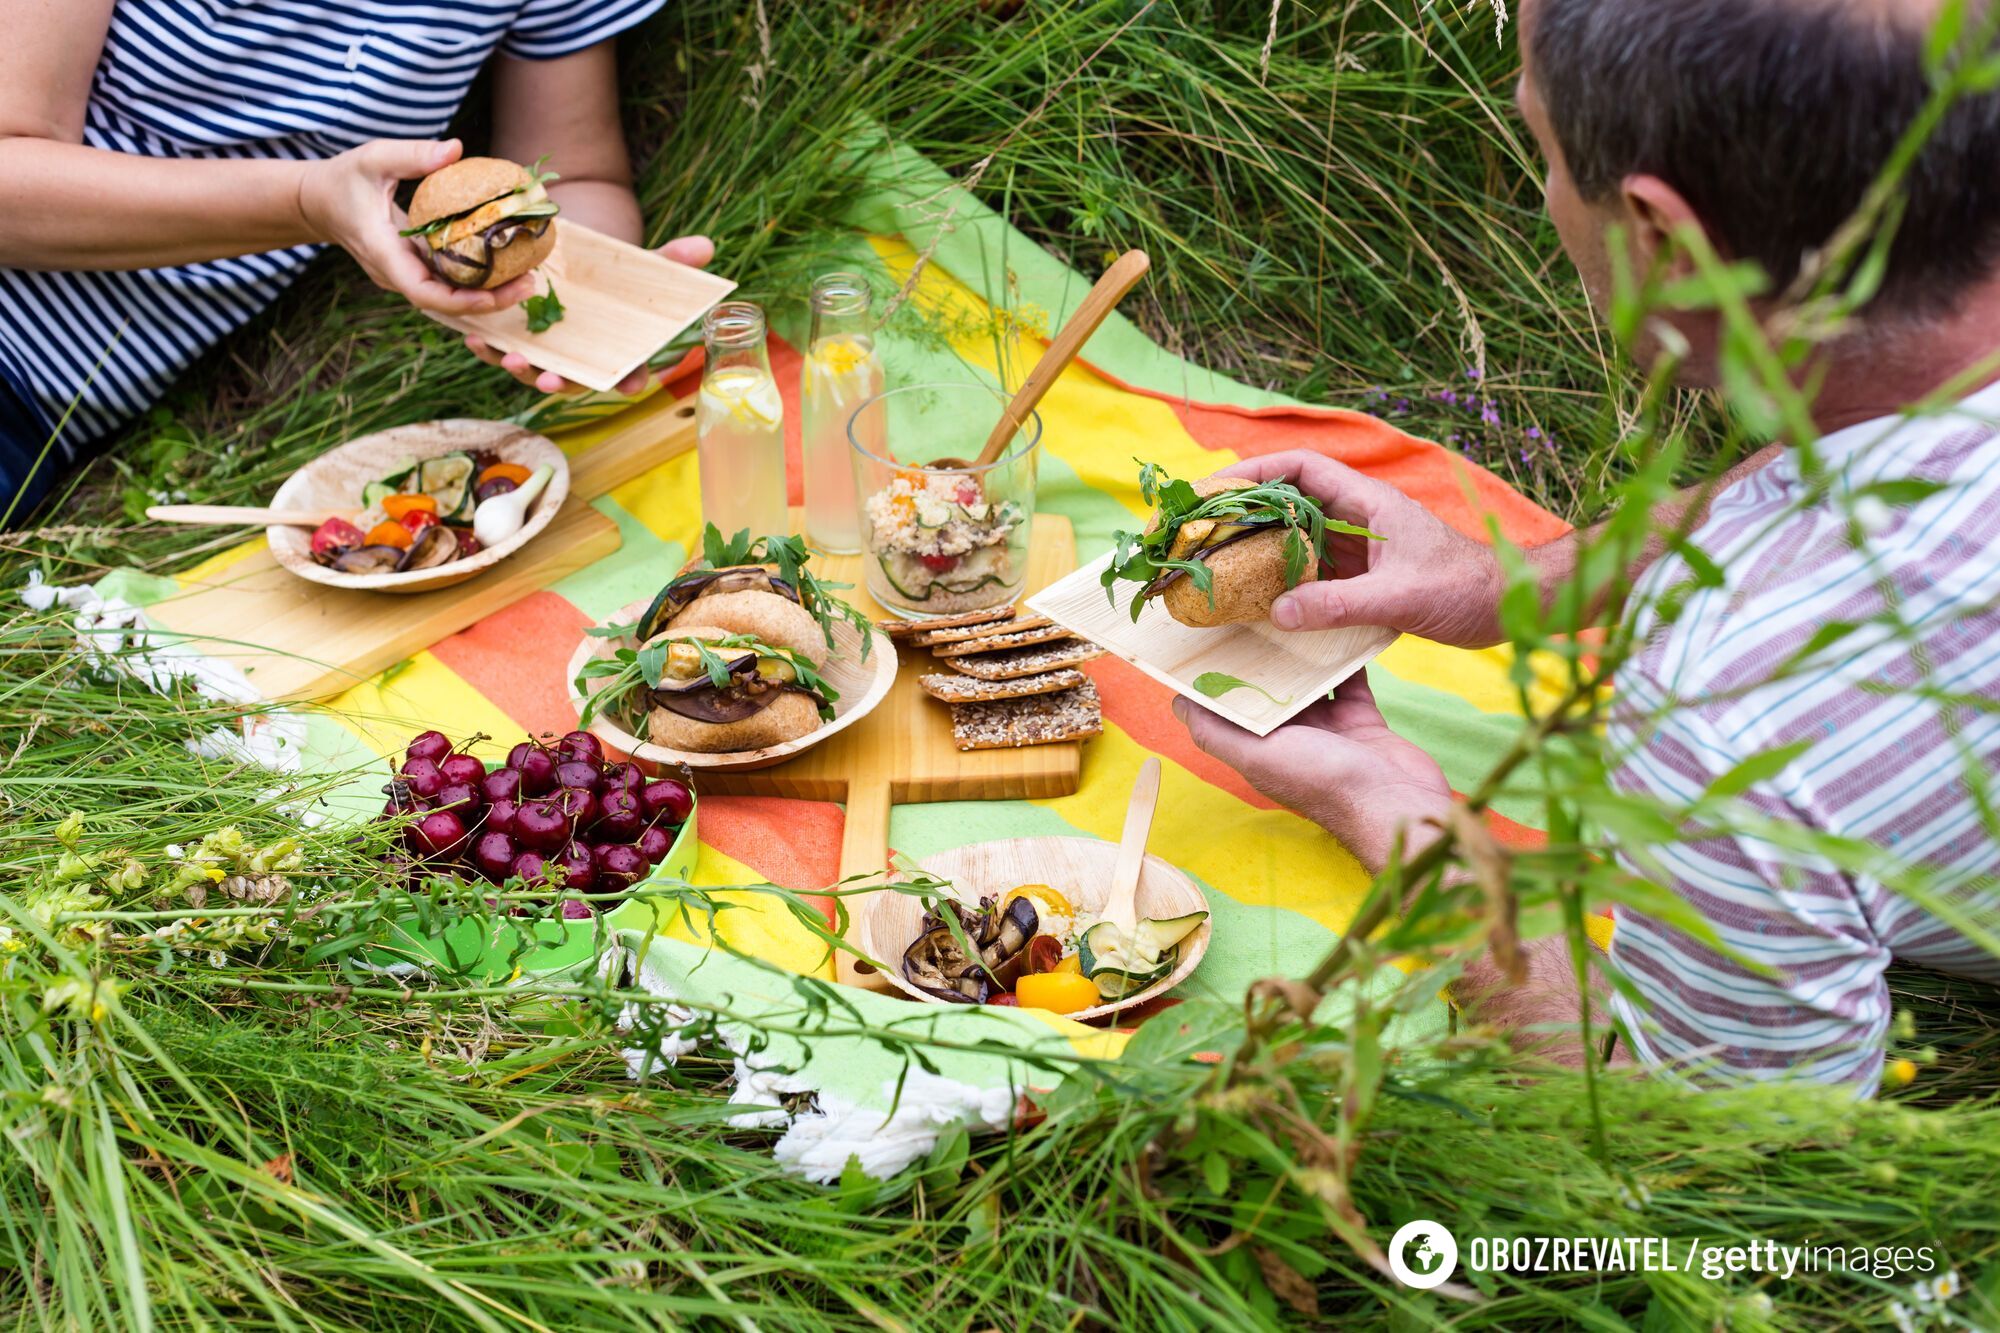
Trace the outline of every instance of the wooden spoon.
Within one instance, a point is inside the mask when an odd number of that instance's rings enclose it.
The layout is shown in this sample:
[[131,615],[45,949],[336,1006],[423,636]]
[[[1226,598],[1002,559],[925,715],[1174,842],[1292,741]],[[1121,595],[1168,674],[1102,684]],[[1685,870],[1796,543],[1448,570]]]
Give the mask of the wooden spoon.
[[986,467],[996,462],[1052,385],[1102,323],[1151,266],[1145,251],[1129,250],[1107,268],[1055,336],[1005,408],[977,458],[970,465],[961,459],[942,458],[925,465],[930,470],[947,471]]
[[356,509],[278,509],[248,506],[192,505],[159,505],[146,508],[146,517],[159,521],[202,525],[247,526],[292,526],[316,528],[331,518],[351,520],[363,511]]
[[1125,939],[1131,940],[1137,931],[1136,894],[1144,864],[1145,850],[1160,790],[1161,766],[1158,757],[1149,757],[1141,767],[1129,803],[1110,889],[1098,919],[1115,924]]

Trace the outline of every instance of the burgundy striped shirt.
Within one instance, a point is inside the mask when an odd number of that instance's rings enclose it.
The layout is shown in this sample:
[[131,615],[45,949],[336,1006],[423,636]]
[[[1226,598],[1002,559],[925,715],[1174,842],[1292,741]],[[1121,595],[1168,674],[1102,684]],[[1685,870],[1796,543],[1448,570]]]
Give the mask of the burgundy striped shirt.
[[[1835,432],[1723,490],[1690,541],[1722,571],[1722,586],[1700,586],[1688,561],[1669,555],[1648,572],[1639,589],[1641,650],[1620,672],[1610,734],[1619,793],[1662,803],[1675,820],[1718,779],[1752,757],[1798,743],[1804,751],[1743,790],[1727,832],[1689,820],[1674,839],[1619,847],[1625,868],[1673,891],[1681,910],[1619,911],[1610,956],[1643,1001],[1612,1000],[1639,1057],[1702,1078],[1802,1077],[1871,1092],[1880,1080],[1891,1009],[1883,974],[1892,957],[2000,985],[2000,791],[1980,797],[2000,761],[2000,383],[1935,416],[1885,418]],[[1834,836],[1834,845],[1804,846],[1799,830]]]

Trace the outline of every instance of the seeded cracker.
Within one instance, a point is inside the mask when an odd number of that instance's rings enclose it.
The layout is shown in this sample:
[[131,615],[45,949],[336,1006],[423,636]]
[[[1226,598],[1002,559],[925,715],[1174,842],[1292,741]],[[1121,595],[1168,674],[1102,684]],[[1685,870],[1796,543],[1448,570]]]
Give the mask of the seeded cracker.
[[994,653],[1010,649],[1061,641],[1073,637],[1067,629],[1055,624],[1000,633],[956,642],[939,644],[931,649],[935,658],[946,659],[976,654]]
[[1053,693],[1074,688],[1089,679],[1080,671],[1065,669],[1006,681],[984,681],[960,674],[929,674],[919,677],[918,685],[932,697],[951,704],[980,702]]
[[1084,639],[1072,637],[1061,641],[997,652],[939,659],[955,671],[987,681],[1005,681],[1067,667],[1073,667],[1102,655],[1104,649]]
[[1047,627],[1054,623],[1046,617],[1030,615],[976,625],[932,630],[918,635],[910,640],[914,645],[929,647],[991,636]]
[[951,705],[954,744],[961,750],[1008,748],[1088,739],[1102,733],[1102,712],[1095,684],[1088,680],[1070,690],[1023,698]]
[[895,641],[904,641],[915,635],[952,628],[1013,619],[1016,608],[1012,603],[1000,606],[924,620],[909,620],[890,618],[875,622],[875,627]]

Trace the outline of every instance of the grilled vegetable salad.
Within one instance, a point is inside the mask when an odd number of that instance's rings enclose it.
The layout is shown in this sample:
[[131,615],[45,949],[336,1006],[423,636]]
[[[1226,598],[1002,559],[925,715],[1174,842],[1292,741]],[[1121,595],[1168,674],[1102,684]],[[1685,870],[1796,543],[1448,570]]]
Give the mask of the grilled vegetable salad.
[[477,506],[526,484],[532,474],[529,468],[483,450],[451,453],[424,460],[408,459],[363,488],[359,498],[365,510],[356,522],[335,518],[323,523],[310,537],[310,552],[316,563],[345,573],[364,574],[396,573],[436,567],[474,555],[482,548],[472,526]]
[[1174,918],[1141,920],[1129,940],[1113,923],[1082,921],[1067,897],[1047,884],[1026,884],[970,907],[951,899],[941,900],[924,915],[917,939],[906,949],[901,965],[905,979],[922,992],[948,1002],[1009,1005],[1069,1014],[1137,994],[1169,976],[1177,962],[1179,946],[1208,919],[1205,911]]

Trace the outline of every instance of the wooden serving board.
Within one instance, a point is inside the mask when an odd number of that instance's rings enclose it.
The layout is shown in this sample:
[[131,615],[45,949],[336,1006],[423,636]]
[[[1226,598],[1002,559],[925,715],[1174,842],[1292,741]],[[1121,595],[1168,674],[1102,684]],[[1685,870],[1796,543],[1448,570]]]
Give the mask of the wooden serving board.
[[182,593],[147,607],[148,617],[162,629],[185,636],[206,654],[238,664],[259,691],[272,700],[307,700],[335,695],[618,549],[616,525],[588,502],[696,445],[694,400],[662,393],[619,414],[606,436],[570,459],[569,497],[547,529],[512,556],[469,582],[434,591],[400,596],[324,587],[286,572],[265,546],[199,581],[183,581]]
[[[923,693],[916,680],[925,673],[948,670],[924,648],[904,647],[890,694],[866,718],[842,733],[773,768],[745,772],[697,774],[702,792],[767,795],[846,803],[840,876],[877,874],[888,868],[891,805],[940,801],[1048,798],[1075,793],[1080,783],[1082,743],[1073,741],[1032,747],[961,752],[953,745],[948,706]],[[1043,588],[1075,568],[1074,534],[1067,518],[1042,513],[1033,520],[1024,597]],[[841,595],[874,620],[889,617],[866,593],[860,556],[816,557],[813,565],[822,576],[855,585]],[[836,965],[841,982],[887,991],[892,987],[879,973],[857,971],[842,953]],[[851,937],[857,937],[866,898],[847,899]]]

